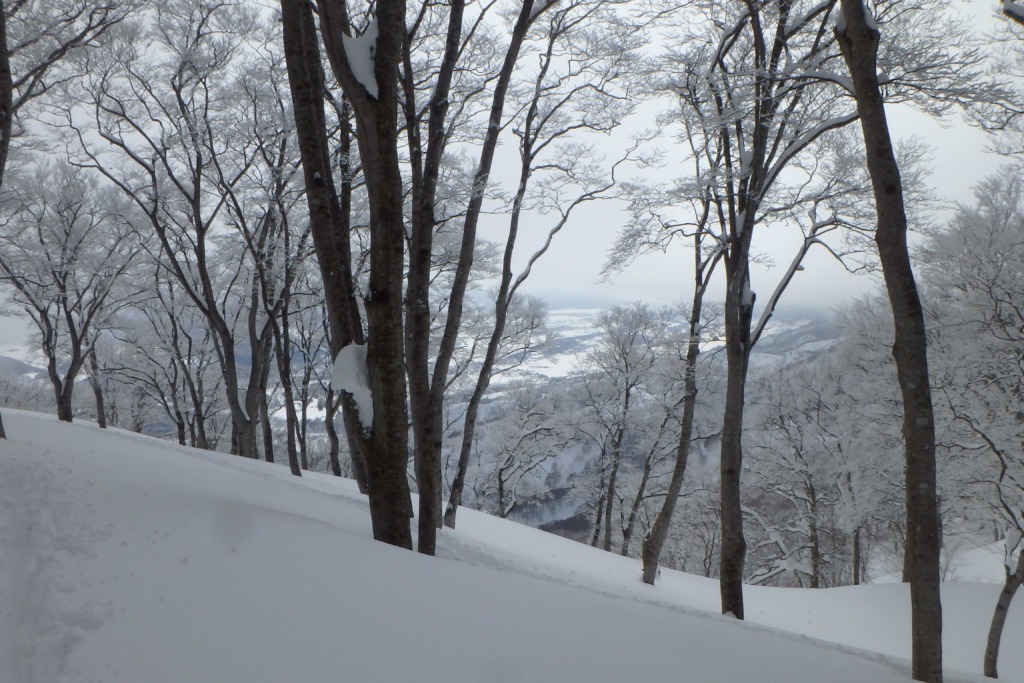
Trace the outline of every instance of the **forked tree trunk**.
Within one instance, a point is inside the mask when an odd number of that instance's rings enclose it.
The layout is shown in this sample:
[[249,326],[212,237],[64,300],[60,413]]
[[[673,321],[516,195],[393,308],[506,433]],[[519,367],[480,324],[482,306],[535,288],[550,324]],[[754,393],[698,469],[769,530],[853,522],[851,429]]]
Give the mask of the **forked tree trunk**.
[[915,680],[937,683],[942,682],[942,614],[940,596],[940,543],[935,461],[935,438],[927,359],[927,343],[923,312],[907,248],[907,225],[900,174],[890,138],[877,71],[877,56],[880,34],[868,17],[862,0],[841,0],[846,29],[835,33],[850,71],[867,154],[867,163],[875,198],[878,224],[875,238],[895,323],[894,357],[904,406],[903,430],[906,452],[907,575],[910,580],[912,620],[912,675]]
[[[311,5],[298,0],[281,0],[284,47],[310,217],[311,232],[323,284],[332,358],[348,343],[366,343],[353,284],[349,222],[346,200],[349,183],[346,164],[349,140],[347,122],[341,129],[342,175],[342,194],[340,199],[331,180],[332,167],[323,97],[325,87],[320,48]],[[369,486],[366,470],[366,458],[369,446],[350,401],[343,401],[342,412],[356,479],[361,492],[367,493]],[[343,103],[343,114],[347,114],[347,104]]]
[[[370,271],[365,306],[367,326],[367,367],[374,411],[366,458],[369,503],[374,539],[409,549],[413,546],[409,521],[412,511],[407,475],[408,455],[408,420],[403,315],[406,235],[404,208],[404,183],[399,164],[398,92],[397,81],[405,32],[406,0],[378,0],[375,6],[376,41],[373,56],[372,81],[355,76],[343,39],[350,28],[346,4],[338,0],[325,0],[319,3],[321,34],[329,61],[351,107],[356,121],[356,135],[368,201],[370,224]],[[308,26],[313,24],[308,2],[295,9],[282,5],[286,12],[302,12]],[[310,161],[319,166],[324,159],[311,157]],[[314,229],[314,242],[319,256],[320,246]],[[307,161],[307,150],[303,150],[303,162]],[[320,59],[310,53],[308,59]]]
[[1002,634],[1009,608],[1015,593],[1024,580],[1024,551],[1018,557],[1016,568],[1012,573],[1007,570],[1004,585],[997,602],[993,615],[988,635],[986,649],[984,656],[984,676],[994,678],[998,678],[997,668],[998,658]]

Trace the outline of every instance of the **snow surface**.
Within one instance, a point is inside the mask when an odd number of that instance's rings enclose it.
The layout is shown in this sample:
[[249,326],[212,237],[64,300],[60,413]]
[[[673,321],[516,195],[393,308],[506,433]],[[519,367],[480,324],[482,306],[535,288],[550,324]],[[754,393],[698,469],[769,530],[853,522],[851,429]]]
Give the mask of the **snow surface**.
[[352,395],[356,405],[361,426],[366,430],[371,430],[373,425],[373,399],[369,380],[367,364],[367,349],[366,345],[350,344],[341,349],[335,359],[332,370],[332,378],[331,385],[334,390],[347,392]]
[[370,96],[377,100],[379,94],[379,90],[374,69],[374,56],[378,34],[378,25],[375,17],[370,22],[364,32],[358,36],[342,36],[342,42],[349,65],[355,77],[364,87]]
[[[460,510],[459,529],[440,533],[438,559],[372,542],[366,503],[352,482],[318,474],[293,479],[283,467],[190,449],[119,430],[103,431],[88,423],[64,424],[49,416],[5,410],[9,441],[0,441],[0,681],[7,683],[262,683],[338,681],[637,682],[908,682],[909,634],[906,586],[896,584],[821,590],[747,588],[748,624],[719,616],[717,582],[664,569],[656,588],[641,583],[638,562],[468,510]],[[999,585],[944,585],[945,643],[948,681],[983,681],[982,676],[950,670],[980,671],[985,633]],[[999,668],[1013,677],[1024,670],[1023,648],[1004,647]],[[1019,643],[1024,635],[1024,614],[1011,607],[1004,642]]]

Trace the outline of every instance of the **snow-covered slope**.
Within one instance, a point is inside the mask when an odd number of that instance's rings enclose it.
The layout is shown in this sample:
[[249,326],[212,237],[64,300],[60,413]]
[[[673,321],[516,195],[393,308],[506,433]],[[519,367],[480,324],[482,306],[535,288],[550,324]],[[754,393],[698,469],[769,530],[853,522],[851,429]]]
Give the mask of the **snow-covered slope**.
[[[524,681],[687,681],[906,682],[909,633],[905,587],[894,585],[815,591],[749,589],[749,624],[717,615],[717,584],[707,579],[666,571],[655,588],[640,583],[638,563],[509,522],[461,510],[459,530],[440,535],[440,559],[428,558],[372,542],[365,502],[351,482],[323,476],[290,477],[285,468],[182,448],[125,432],[103,432],[89,424],[62,424],[47,416],[4,411],[9,440],[0,442],[0,681],[7,683],[101,682],[106,683],[262,683],[340,681]],[[950,585],[945,587],[947,665],[978,672],[985,629],[998,586]],[[1010,681],[1023,669],[1024,653],[1008,645],[1000,665]],[[1018,609],[1010,614],[1006,643],[1022,642],[1024,622]],[[947,681],[981,681],[981,677],[950,672]]]

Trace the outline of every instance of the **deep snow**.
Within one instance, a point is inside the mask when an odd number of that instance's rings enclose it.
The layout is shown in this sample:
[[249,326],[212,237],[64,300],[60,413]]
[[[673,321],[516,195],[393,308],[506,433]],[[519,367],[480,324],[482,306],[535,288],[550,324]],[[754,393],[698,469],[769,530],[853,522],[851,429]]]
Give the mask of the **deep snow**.
[[[365,502],[351,482],[317,474],[294,479],[281,467],[183,448],[119,430],[104,432],[87,423],[68,425],[43,415],[3,411],[10,440],[0,442],[0,681],[6,683],[100,682],[105,683],[249,683],[297,681],[561,681],[712,681],[863,682],[908,681],[909,632],[905,586],[881,585],[815,591],[748,588],[748,624],[717,615],[717,583],[666,570],[656,588],[640,583],[638,563],[516,524],[462,509],[457,531],[440,534],[438,560],[372,542]],[[946,666],[977,673],[997,585],[949,584],[944,587]],[[1024,609],[1012,608],[1000,668],[1007,680],[1021,680]],[[947,672],[947,681],[981,681],[981,676]]]

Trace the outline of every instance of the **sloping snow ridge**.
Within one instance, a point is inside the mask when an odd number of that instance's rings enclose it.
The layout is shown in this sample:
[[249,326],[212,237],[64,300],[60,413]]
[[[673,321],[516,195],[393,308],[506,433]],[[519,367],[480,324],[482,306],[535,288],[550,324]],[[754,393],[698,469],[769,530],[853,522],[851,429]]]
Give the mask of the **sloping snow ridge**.
[[[821,590],[747,588],[748,624],[717,615],[717,582],[665,569],[656,588],[641,583],[639,562],[467,510],[460,511],[458,529],[439,534],[439,558],[429,558],[372,541],[366,503],[352,481],[314,474],[293,479],[286,468],[182,447],[120,430],[100,430],[90,423],[64,424],[47,415],[4,411],[9,440],[0,442],[0,681],[6,683],[232,683],[445,681],[450,682],[691,682],[883,683],[908,682],[909,620],[905,585],[883,585]],[[985,634],[999,586],[946,584],[943,589],[948,682],[987,680],[955,669],[979,671]],[[1000,667],[1013,680],[1024,668],[1024,651],[1010,645],[1024,638],[1024,609],[1011,608]]]

